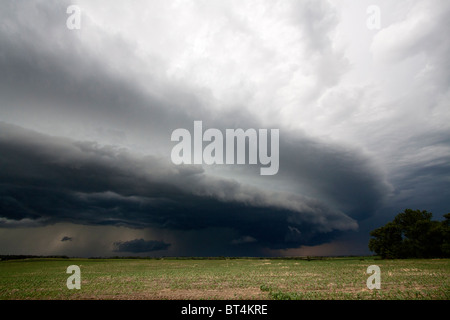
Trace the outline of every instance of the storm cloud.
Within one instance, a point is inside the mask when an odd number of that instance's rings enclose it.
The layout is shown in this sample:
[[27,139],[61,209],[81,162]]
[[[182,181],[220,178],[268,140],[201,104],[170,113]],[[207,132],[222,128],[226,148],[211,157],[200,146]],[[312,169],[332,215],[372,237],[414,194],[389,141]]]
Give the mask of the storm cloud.
[[141,253],[155,251],[165,250],[171,245],[162,241],[151,240],[137,239],[128,241],[119,241],[114,243],[114,248],[115,246],[114,252],[124,252]]
[[[343,212],[328,206],[322,201],[291,192],[264,189],[230,179],[208,176],[200,166],[177,166],[152,156],[136,156],[123,149],[106,146],[99,146],[94,143],[73,141],[67,138],[55,138],[6,124],[1,124],[0,145],[2,151],[2,189],[1,206],[4,219],[0,222],[4,227],[20,225],[20,220],[29,225],[30,220],[40,224],[67,222],[102,225],[120,225],[137,228],[154,227],[173,229],[197,229],[209,227],[227,227],[237,230],[244,235],[250,235],[266,245],[282,246],[295,246],[303,242],[311,244],[321,241],[320,237],[331,231],[357,230],[357,222]],[[290,235],[293,229],[290,225],[303,230],[301,237],[293,239]],[[354,175],[361,174],[355,170]],[[347,177],[349,172],[343,172]]]
[[[267,254],[267,250],[286,250],[329,243],[345,235],[361,233],[359,242],[367,240],[367,228],[377,226],[404,207],[415,206],[442,214],[448,211],[450,142],[449,71],[450,40],[441,38],[450,8],[448,2],[405,1],[405,5],[380,4],[382,16],[380,31],[369,31],[365,25],[367,2],[338,4],[333,1],[160,1],[137,1],[126,5],[114,2],[76,1],[82,12],[80,30],[69,30],[66,25],[68,1],[24,1],[3,3],[0,18],[0,230],[40,229],[59,224],[79,226],[121,227],[133,230],[159,230],[169,238],[128,234],[126,242],[116,241],[115,252],[167,251],[212,254],[218,247],[228,254]],[[275,176],[259,176],[259,165],[174,165],[170,159],[172,131],[178,128],[192,129],[195,120],[203,121],[204,129],[280,129],[279,170]],[[210,248],[198,248],[199,243],[210,243]]]

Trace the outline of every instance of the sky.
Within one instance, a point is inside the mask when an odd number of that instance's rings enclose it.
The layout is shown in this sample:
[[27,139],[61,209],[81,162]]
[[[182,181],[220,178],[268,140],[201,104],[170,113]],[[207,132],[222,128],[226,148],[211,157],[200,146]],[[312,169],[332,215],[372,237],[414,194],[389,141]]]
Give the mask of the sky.
[[[1,1],[0,20],[0,254],[62,255],[82,257],[107,256],[259,256],[352,255],[372,254],[367,247],[370,231],[387,223],[406,208],[431,211],[437,221],[450,210],[450,38],[445,34],[449,28],[450,2],[446,0],[368,0],[176,0],[92,1],[28,0],[24,1]],[[274,175],[260,175],[260,164],[175,164],[170,155],[177,142],[171,140],[172,131],[182,128],[194,134],[194,121],[202,121],[203,129],[279,130],[279,171]]]

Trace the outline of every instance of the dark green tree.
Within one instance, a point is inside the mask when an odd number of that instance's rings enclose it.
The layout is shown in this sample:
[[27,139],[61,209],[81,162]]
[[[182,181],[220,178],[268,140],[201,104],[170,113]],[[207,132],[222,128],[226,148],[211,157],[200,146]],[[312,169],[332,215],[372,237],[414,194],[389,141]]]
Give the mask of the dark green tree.
[[432,213],[425,211],[407,209],[395,217],[393,221],[388,223],[384,226],[374,230],[370,234],[372,237],[369,242],[369,249],[384,258],[425,258],[449,256],[450,246],[449,240],[450,230],[449,221],[450,223],[450,214],[445,215],[446,220],[442,222],[432,220]]
[[445,220],[443,221],[442,222],[442,226],[443,238],[442,251],[445,257],[450,257],[450,213],[448,213],[444,215]]
[[386,223],[386,225],[372,231],[370,234],[373,238],[370,239],[369,244],[369,249],[382,257],[383,259],[388,258],[395,258],[399,256],[401,252],[402,235],[401,230],[398,225],[392,222]]

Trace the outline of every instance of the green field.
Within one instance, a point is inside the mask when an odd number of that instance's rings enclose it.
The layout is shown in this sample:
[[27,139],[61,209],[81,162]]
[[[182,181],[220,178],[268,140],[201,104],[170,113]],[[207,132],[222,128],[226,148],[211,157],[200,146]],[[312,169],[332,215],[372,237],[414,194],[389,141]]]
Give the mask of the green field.
[[[351,258],[296,259],[95,259],[32,259],[0,261],[0,299],[183,299],[329,299],[440,299],[448,300],[450,296],[450,259],[438,259],[378,260],[371,257]],[[381,289],[368,290],[365,282],[369,276],[365,271],[369,265],[378,265],[381,270]],[[78,265],[81,270],[81,289],[68,290],[65,282],[69,276],[66,272],[68,265]]]

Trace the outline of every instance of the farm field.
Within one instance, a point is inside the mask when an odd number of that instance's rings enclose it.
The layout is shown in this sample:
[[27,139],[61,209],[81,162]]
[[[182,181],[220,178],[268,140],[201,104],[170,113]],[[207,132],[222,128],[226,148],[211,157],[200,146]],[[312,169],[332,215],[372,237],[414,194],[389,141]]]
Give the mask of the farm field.
[[[0,261],[0,300],[51,299],[88,299],[103,300],[124,299],[143,300],[239,300],[246,299],[269,300],[285,300],[310,299],[319,300],[342,299],[384,300],[399,299],[405,300],[418,299],[450,300],[450,259],[429,259],[379,260],[372,257],[352,257],[346,258],[295,259],[238,258],[234,259],[178,259],[174,258],[156,259],[32,259]],[[78,265],[81,271],[81,289],[68,290],[65,282],[70,275],[65,272],[69,265]],[[369,276],[366,272],[369,265],[378,265],[381,271],[381,289],[368,290],[366,283]]]

